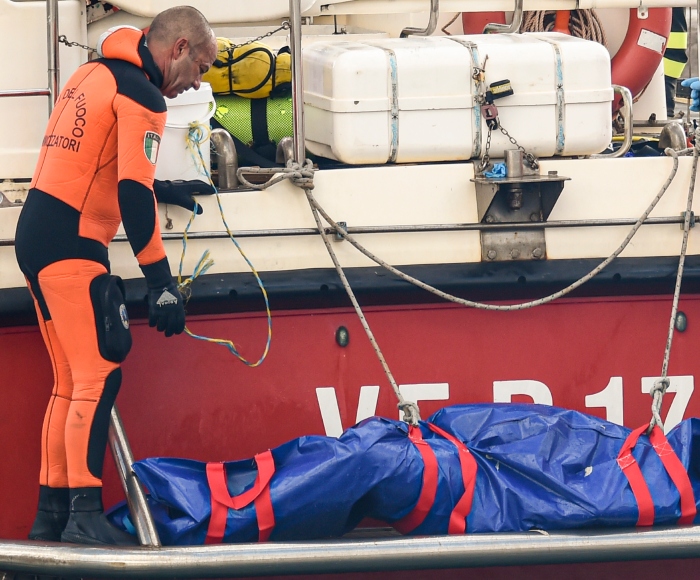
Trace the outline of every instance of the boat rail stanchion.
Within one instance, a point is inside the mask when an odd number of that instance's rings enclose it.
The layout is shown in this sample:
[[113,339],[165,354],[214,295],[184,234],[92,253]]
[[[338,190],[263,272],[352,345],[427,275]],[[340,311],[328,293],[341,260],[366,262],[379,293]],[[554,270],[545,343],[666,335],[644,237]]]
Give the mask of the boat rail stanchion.
[[620,112],[624,122],[624,139],[622,144],[618,150],[608,154],[597,154],[589,156],[592,158],[616,158],[623,157],[631,148],[633,141],[633,97],[631,91],[626,87],[618,85],[613,85],[614,92],[621,95],[623,103]]
[[59,72],[58,28],[58,0],[47,0],[47,49],[48,71],[49,109],[49,115],[51,114],[58,95],[60,83]]
[[509,25],[494,23],[487,24],[483,31],[484,34],[499,33],[515,33],[519,32],[522,24],[523,16],[523,0],[515,0],[515,3],[512,20]]
[[405,38],[410,35],[425,36],[430,36],[436,29],[439,16],[439,0],[431,0],[430,7],[430,15],[428,24],[425,29],[414,27],[407,27],[402,30],[400,34],[400,38]]
[[301,9],[300,0],[289,0],[290,14],[290,42],[292,77],[293,134],[294,144],[294,161],[300,164],[304,163],[306,157],[304,123],[303,94],[302,58],[301,35]]
[[210,138],[216,152],[217,165],[218,169],[218,190],[230,190],[239,187],[239,182],[236,173],[239,165],[238,161],[238,157],[231,134],[223,128],[216,128],[211,131]]
[[50,116],[53,109],[59,88],[58,24],[58,0],[46,0],[47,34],[48,80],[48,88],[34,89],[17,89],[0,91],[0,97],[12,97],[45,96],[49,97],[48,111]]
[[116,404],[112,409],[110,418],[109,443],[120,477],[134,525],[141,545],[152,547],[162,547],[150,509],[147,503],[145,494],[132,469],[134,461],[130,446]]

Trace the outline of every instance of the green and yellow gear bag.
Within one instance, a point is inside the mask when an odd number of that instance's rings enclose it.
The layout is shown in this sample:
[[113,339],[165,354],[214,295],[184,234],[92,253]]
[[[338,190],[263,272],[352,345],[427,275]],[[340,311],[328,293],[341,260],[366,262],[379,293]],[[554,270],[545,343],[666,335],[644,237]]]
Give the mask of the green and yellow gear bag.
[[258,42],[252,42],[243,46],[235,46],[229,39],[217,37],[217,58],[207,73],[203,75],[202,80],[211,84],[213,94],[233,94],[252,99],[269,97],[272,93],[283,89],[291,84],[291,55],[287,47],[282,48],[276,55],[266,44]]
[[293,129],[292,100],[290,95],[263,99],[250,99],[232,95],[217,95],[214,119],[224,128],[246,145],[254,148],[266,145],[272,142],[276,145],[284,136],[293,136]]

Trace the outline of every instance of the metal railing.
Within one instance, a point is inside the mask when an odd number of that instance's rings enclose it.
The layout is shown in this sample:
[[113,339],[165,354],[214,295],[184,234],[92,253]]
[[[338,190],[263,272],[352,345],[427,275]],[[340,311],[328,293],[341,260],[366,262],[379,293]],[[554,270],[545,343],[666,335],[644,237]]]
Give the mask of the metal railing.
[[700,557],[700,526],[676,527],[652,529],[587,530],[563,532],[542,532],[412,537],[393,537],[306,542],[276,542],[253,544],[171,547],[157,549],[44,544],[24,541],[0,541],[0,569],[34,574],[49,573],[53,576],[81,576],[107,578],[183,578],[226,577],[358,572],[546,564],[563,564]]
[[47,32],[48,88],[36,89],[26,89],[8,90],[0,91],[0,97],[49,96],[48,110],[50,115],[53,110],[60,84],[59,69],[58,32],[58,0],[46,0]]
[[436,29],[439,16],[439,0],[431,0],[430,5],[429,21],[425,29],[414,27],[407,27],[402,30],[400,34],[400,38],[405,38],[411,35],[424,36],[430,36]]

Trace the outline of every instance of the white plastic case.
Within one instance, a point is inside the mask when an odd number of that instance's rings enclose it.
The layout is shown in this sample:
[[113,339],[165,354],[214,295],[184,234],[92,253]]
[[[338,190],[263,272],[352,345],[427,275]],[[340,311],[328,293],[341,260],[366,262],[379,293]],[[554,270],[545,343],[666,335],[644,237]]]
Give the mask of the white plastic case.
[[[601,44],[556,33],[534,33],[391,39],[363,42],[340,42],[316,43],[305,48],[303,55],[306,147],[310,152],[350,164],[371,164],[461,160],[480,157],[484,151],[488,130],[475,100],[478,90],[474,79],[475,65],[485,66],[485,85],[509,79],[515,94],[495,101],[502,127],[527,151],[539,157],[587,155],[602,151],[610,143],[612,90],[609,53]],[[514,145],[497,129],[491,135],[490,157],[498,157]]]

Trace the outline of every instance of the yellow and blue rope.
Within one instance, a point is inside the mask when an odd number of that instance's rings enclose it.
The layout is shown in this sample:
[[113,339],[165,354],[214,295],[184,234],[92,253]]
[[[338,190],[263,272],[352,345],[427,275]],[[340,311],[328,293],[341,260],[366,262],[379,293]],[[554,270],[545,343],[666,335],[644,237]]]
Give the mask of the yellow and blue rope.
[[[272,335],[272,326],[270,306],[266,290],[255,268],[244,252],[232,233],[226,221],[219,193],[212,181],[210,173],[207,169],[201,151],[201,144],[210,137],[210,128],[202,124],[192,123],[190,127],[187,138],[187,146],[200,173],[205,175],[214,189],[222,221],[228,235],[251,270],[261,290],[265,302],[268,326],[267,339],[263,353],[257,362],[251,362],[241,355],[231,340],[212,338],[194,334],[186,326],[185,331],[192,338],[224,346],[234,355],[245,364],[251,367],[259,366],[265,359],[269,351]],[[191,292],[191,284],[197,277],[205,273],[214,263],[210,257],[208,250],[203,253],[191,276],[183,280],[182,275],[183,264],[187,248],[188,234],[197,212],[197,202],[183,233],[183,246],[178,273],[178,286],[188,300]]]

